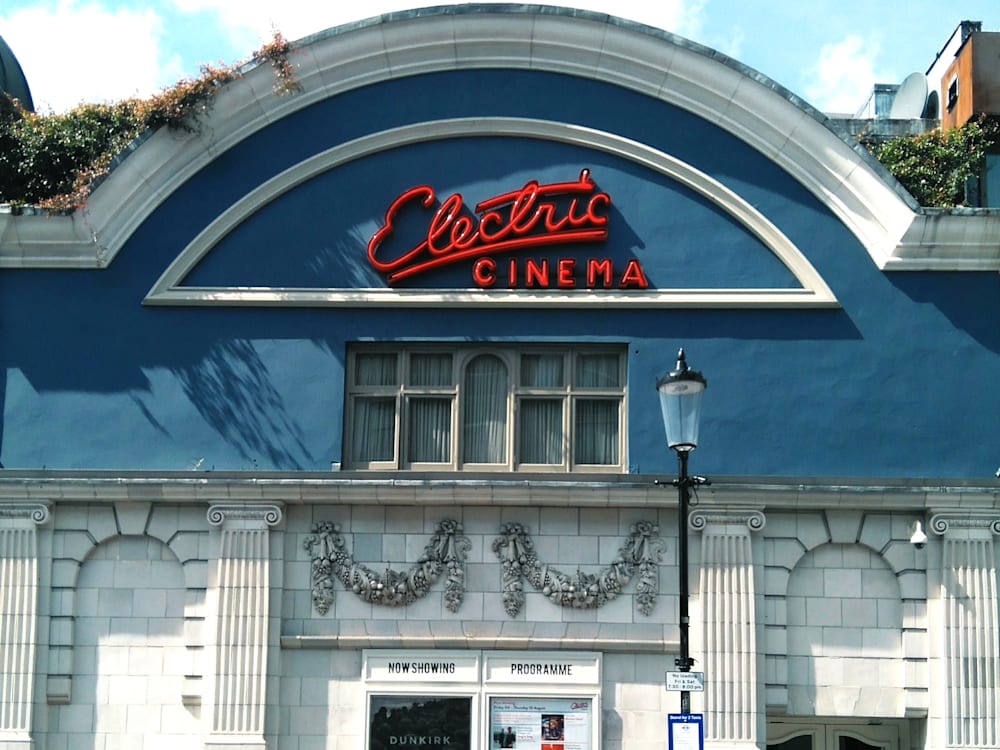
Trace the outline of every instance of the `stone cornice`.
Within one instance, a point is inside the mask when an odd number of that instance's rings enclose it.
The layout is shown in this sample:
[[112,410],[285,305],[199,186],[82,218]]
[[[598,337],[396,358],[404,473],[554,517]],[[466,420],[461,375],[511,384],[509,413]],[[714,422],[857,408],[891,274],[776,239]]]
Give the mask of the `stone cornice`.
[[[672,476],[656,475],[531,474],[514,477],[510,474],[442,474],[343,472],[144,472],[32,471],[0,470],[0,503],[105,503],[127,501],[186,504],[219,505],[248,503],[378,505],[504,506],[528,504],[555,507],[676,507],[677,497],[671,485]],[[1000,481],[992,477],[980,480],[880,479],[801,478],[712,476],[712,484],[698,489],[698,510],[709,512],[733,507],[808,509],[919,510],[1000,513]]]

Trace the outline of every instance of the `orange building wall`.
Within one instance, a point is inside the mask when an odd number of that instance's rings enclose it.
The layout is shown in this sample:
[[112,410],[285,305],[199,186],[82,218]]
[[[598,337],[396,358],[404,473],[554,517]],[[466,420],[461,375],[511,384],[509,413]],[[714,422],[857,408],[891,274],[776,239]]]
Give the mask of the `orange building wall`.
[[[982,113],[1000,115],[1000,32],[975,32],[968,38],[940,83],[941,119],[942,128],[957,127]],[[948,108],[948,91],[954,76],[958,78],[958,97],[953,106]]]

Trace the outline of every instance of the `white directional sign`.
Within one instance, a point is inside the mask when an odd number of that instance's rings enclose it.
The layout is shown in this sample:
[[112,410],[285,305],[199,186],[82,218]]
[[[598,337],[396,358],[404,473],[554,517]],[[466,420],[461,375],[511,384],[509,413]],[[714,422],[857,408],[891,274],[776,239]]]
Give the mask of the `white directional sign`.
[[666,689],[673,691],[704,692],[704,672],[666,672]]

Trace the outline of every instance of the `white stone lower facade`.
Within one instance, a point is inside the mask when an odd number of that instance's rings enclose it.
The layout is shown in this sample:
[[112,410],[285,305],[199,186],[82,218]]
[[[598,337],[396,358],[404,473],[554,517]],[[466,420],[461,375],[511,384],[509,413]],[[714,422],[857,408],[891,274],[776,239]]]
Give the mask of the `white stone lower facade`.
[[[416,489],[341,484],[313,492],[280,481],[249,498],[199,500],[193,487],[158,484],[160,498],[138,499],[139,487],[108,488],[77,480],[49,487],[51,499],[13,498],[0,505],[0,750],[37,750],[208,747],[308,750],[380,747],[375,723],[381,701],[445,696],[457,699],[470,748],[502,747],[496,716],[524,716],[513,709],[531,698],[546,723],[546,706],[573,706],[573,740],[547,742],[545,748],[664,748],[669,714],[678,712],[680,698],[663,684],[678,652],[677,514],[669,491],[637,485],[575,487],[570,483],[516,487],[430,483]],[[705,692],[693,692],[692,711],[702,715],[706,747],[796,747],[796,738],[810,736],[813,747],[943,748],[1000,746],[995,690],[998,684],[997,538],[1000,513],[992,508],[901,506],[878,510],[790,506],[781,495],[752,504],[703,490],[689,528],[692,655],[705,678]],[[381,673],[373,666],[400,663],[425,664],[414,673]],[[542,747],[543,738],[522,727],[519,748]],[[910,542],[917,519],[931,537],[921,549]],[[212,488],[212,494],[238,496],[239,482]],[[564,673],[547,673],[532,664],[563,664]],[[504,672],[510,662],[527,665],[522,672]]]

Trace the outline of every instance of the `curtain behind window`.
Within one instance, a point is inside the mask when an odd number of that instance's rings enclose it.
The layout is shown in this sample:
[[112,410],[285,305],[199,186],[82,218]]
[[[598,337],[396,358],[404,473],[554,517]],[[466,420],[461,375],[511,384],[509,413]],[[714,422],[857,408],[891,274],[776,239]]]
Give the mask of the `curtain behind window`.
[[521,385],[525,387],[560,387],[564,386],[563,369],[563,355],[544,355],[526,354],[521,356]]
[[[574,441],[575,463],[605,465],[619,463],[619,399],[577,398],[574,405],[575,410]],[[574,379],[576,388],[616,388],[620,387],[619,358],[616,354],[581,354],[577,356]]]
[[503,361],[494,355],[480,355],[471,360],[465,370],[463,390],[463,432],[464,462],[469,463],[506,463],[508,370]]
[[390,461],[394,460],[396,409],[396,398],[359,398],[354,399],[354,412],[352,438],[352,461],[357,462]]
[[593,399],[578,399],[575,404],[575,433],[574,440],[575,460],[576,464],[618,464],[618,431],[618,414],[619,406],[617,401]]
[[562,452],[563,420],[563,400],[552,399],[522,398],[519,402],[519,462],[529,464],[561,464],[563,460]]
[[411,385],[422,386],[448,386],[453,384],[452,361],[451,355],[446,353],[416,353],[410,356],[410,376],[409,381]]
[[397,358],[395,353],[371,353],[357,355],[355,362],[355,383],[359,386],[380,386],[397,385],[399,381],[397,373]]
[[445,463],[451,461],[451,418],[452,398],[411,397],[408,401],[410,418],[408,456],[410,462],[422,462]]
[[620,386],[619,377],[619,356],[612,354],[582,354],[577,356],[576,363],[575,386],[589,388],[616,388]]

